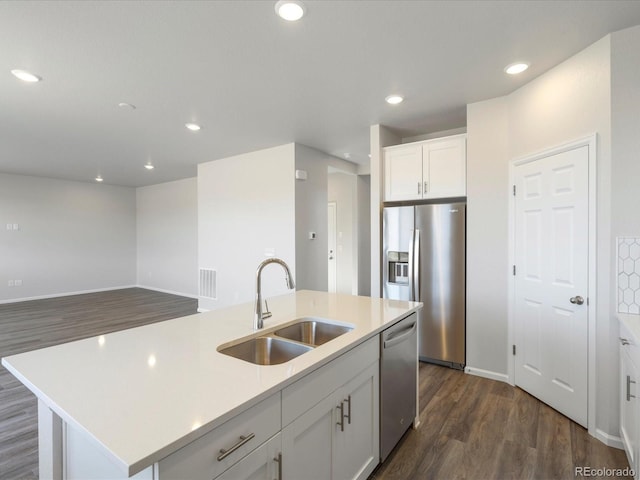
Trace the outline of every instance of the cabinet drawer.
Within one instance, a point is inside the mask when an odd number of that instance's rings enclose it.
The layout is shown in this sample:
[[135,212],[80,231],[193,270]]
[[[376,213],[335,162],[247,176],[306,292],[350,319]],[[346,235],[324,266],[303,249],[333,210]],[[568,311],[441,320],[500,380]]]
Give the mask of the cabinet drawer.
[[[277,393],[235,417],[181,449],[160,461],[158,465],[160,480],[178,479],[201,480],[210,480],[222,473],[278,432],[281,427],[281,410],[280,393]],[[244,443],[223,459],[218,460],[222,449],[229,450],[239,443]],[[247,438],[253,435],[249,440],[243,441],[240,436]]]
[[376,336],[299,380],[282,391],[282,422],[283,428],[319,402],[329,394],[344,384],[379,358],[379,335]]

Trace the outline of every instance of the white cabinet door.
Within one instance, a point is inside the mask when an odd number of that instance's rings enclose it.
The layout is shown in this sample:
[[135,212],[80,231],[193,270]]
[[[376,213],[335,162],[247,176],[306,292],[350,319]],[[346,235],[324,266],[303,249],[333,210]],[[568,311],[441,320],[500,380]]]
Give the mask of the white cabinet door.
[[228,470],[217,477],[216,480],[281,480],[280,469],[281,457],[281,434],[279,433],[273,437],[241,460]]
[[379,462],[379,379],[378,362],[375,362],[344,385],[335,391],[283,429],[282,433],[283,455],[283,479],[328,480],[367,479]]
[[455,138],[426,142],[423,147],[423,198],[435,198],[458,197],[466,195],[466,140],[464,136],[454,137]]
[[[637,398],[638,392],[637,384],[638,378],[636,367],[630,355],[630,349],[634,347],[628,343],[634,340],[622,339],[623,342],[620,348],[620,434],[629,463],[631,468],[638,472],[638,455],[640,451],[639,436],[640,432],[638,422],[640,417],[639,412],[639,403]],[[637,480],[638,475],[634,476]]]
[[422,199],[422,145],[418,144],[409,145],[386,150],[384,155],[385,177],[385,201],[409,200]]
[[333,438],[337,425],[337,410],[334,395],[331,394],[283,429],[282,434],[283,458],[283,479],[289,479],[328,480],[332,478],[332,468]]
[[334,446],[334,479],[366,479],[373,472],[379,461],[379,369],[378,361],[357,376],[337,392],[337,399],[342,405],[344,432],[339,426],[336,430]]

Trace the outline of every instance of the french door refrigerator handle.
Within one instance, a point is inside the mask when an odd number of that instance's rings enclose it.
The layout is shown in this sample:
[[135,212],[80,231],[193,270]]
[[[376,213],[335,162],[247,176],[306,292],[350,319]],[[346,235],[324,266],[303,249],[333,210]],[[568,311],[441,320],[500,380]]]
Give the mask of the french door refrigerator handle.
[[413,280],[414,276],[413,273],[415,269],[414,260],[413,262],[414,254],[414,246],[415,234],[416,230],[412,230],[410,238],[409,250],[408,254],[409,256],[408,260],[409,268],[408,277],[409,275],[409,301],[415,301],[414,294],[414,289]]
[[420,296],[420,277],[419,273],[420,269],[420,232],[418,228],[414,230],[413,253],[413,287],[414,291],[412,296],[414,301],[421,301]]

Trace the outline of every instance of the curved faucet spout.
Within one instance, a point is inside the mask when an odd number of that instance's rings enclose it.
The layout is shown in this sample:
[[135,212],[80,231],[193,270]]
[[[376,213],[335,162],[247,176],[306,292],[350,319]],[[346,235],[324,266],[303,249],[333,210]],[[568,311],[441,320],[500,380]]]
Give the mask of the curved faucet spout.
[[262,270],[268,265],[274,263],[279,264],[285,271],[286,276],[285,278],[288,289],[295,289],[295,284],[291,272],[287,264],[282,260],[276,257],[272,257],[261,262],[256,271],[256,297],[254,321],[253,326],[254,330],[262,329],[264,324],[263,319],[271,317],[271,312],[267,311],[263,312],[262,305],[261,282],[261,278]]

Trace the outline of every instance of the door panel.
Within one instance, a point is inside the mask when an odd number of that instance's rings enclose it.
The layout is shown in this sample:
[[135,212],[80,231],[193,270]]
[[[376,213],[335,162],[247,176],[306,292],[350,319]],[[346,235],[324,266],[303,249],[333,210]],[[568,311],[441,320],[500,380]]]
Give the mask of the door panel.
[[[588,289],[588,147],[584,146],[515,167],[516,196],[515,203],[515,258],[516,262],[515,293],[515,327],[517,350],[515,374],[516,384],[585,427],[587,420],[588,313],[586,300]],[[571,299],[578,296],[584,299],[583,305],[572,303]]]

